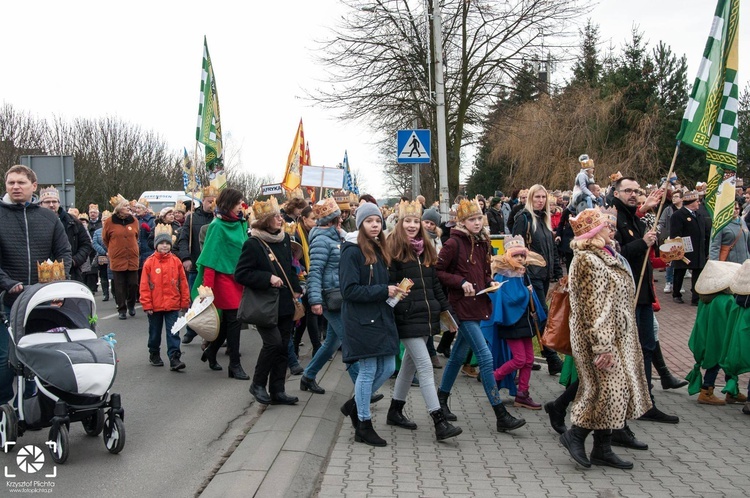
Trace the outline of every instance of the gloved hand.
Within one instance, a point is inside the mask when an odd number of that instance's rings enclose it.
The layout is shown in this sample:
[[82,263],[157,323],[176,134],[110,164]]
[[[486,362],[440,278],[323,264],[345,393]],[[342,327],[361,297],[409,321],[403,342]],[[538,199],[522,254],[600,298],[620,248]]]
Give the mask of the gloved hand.
[[146,222],[142,222],[141,227],[141,229],[145,230],[146,232],[150,232],[151,228],[149,226]]

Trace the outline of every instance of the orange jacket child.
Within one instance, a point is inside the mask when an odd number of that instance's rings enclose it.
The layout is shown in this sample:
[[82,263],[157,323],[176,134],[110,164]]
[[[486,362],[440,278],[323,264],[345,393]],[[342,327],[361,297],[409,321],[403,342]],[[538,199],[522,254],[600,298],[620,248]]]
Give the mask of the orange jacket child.
[[140,301],[144,311],[175,311],[190,308],[190,294],[185,273],[180,259],[172,253],[162,254],[157,251],[146,259],[142,272],[140,287]]

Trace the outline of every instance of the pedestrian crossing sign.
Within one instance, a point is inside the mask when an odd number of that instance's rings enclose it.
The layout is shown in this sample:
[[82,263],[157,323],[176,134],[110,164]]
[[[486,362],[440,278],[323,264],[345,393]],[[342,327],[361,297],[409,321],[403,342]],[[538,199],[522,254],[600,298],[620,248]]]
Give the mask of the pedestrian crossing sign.
[[411,129],[407,130],[398,130],[397,137],[397,164],[431,163],[430,151],[431,149],[430,136],[430,130],[418,129]]

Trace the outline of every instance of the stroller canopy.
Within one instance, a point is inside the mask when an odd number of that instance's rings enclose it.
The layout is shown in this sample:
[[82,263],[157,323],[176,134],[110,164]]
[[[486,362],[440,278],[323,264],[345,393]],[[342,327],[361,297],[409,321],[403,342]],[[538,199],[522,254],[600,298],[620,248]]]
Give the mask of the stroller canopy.
[[83,284],[73,281],[60,281],[44,284],[37,284],[26,287],[12,306],[10,316],[10,327],[12,331],[13,342],[17,344],[19,340],[27,334],[37,332],[42,332],[57,327],[65,327],[75,329],[89,328],[94,330],[94,324],[89,324],[89,318],[96,314],[95,300],[89,289]]

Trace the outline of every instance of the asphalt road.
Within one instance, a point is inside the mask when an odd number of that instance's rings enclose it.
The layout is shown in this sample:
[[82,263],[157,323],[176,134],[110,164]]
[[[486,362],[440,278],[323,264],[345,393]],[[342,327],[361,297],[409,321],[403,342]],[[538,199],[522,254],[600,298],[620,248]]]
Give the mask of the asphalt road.
[[[136,317],[118,320],[113,300],[103,303],[97,293],[98,335],[114,332],[117,343],[115,350],[119,360],[116,380],[111,392],[120,393],[125,413],[126,444],[120,455],[113,455],[106,450],[101,436],[95,438],[86,435],[80,423],[71,424],[69,458],[65,464],[57,466],[55,478],[43,478],[51,471],[54,464],[47,453],[43,468],[32,475],[18,470],[16,453],[23,445],[35,445],[43,449],[49,430],[25,433],[10,454],[0,453],[0,465],[17,476],[0,485],[0,495],[8,496],[11,481],[42,480],[55,482],[51,492],[44,495],[85,497],[116,496],[194,496],[201,486],[250,426],[258,414],[258,407],[248,392],[250,381],[229,380],[227,373],[228,358],[222,349],[217,360],[225,369],[216,373],[200,360],[200,336],[188,345],[182,345],[183,359],[187,366],[182,372],[169,371],[166,344],[162,340],[162,358],[167,362],[163,368],[149,365],[147,344],[148,332],[147,318],[138,304]],[[261,342],[254,329],[242,330],[241,345],[243,366],[251,377]]]

